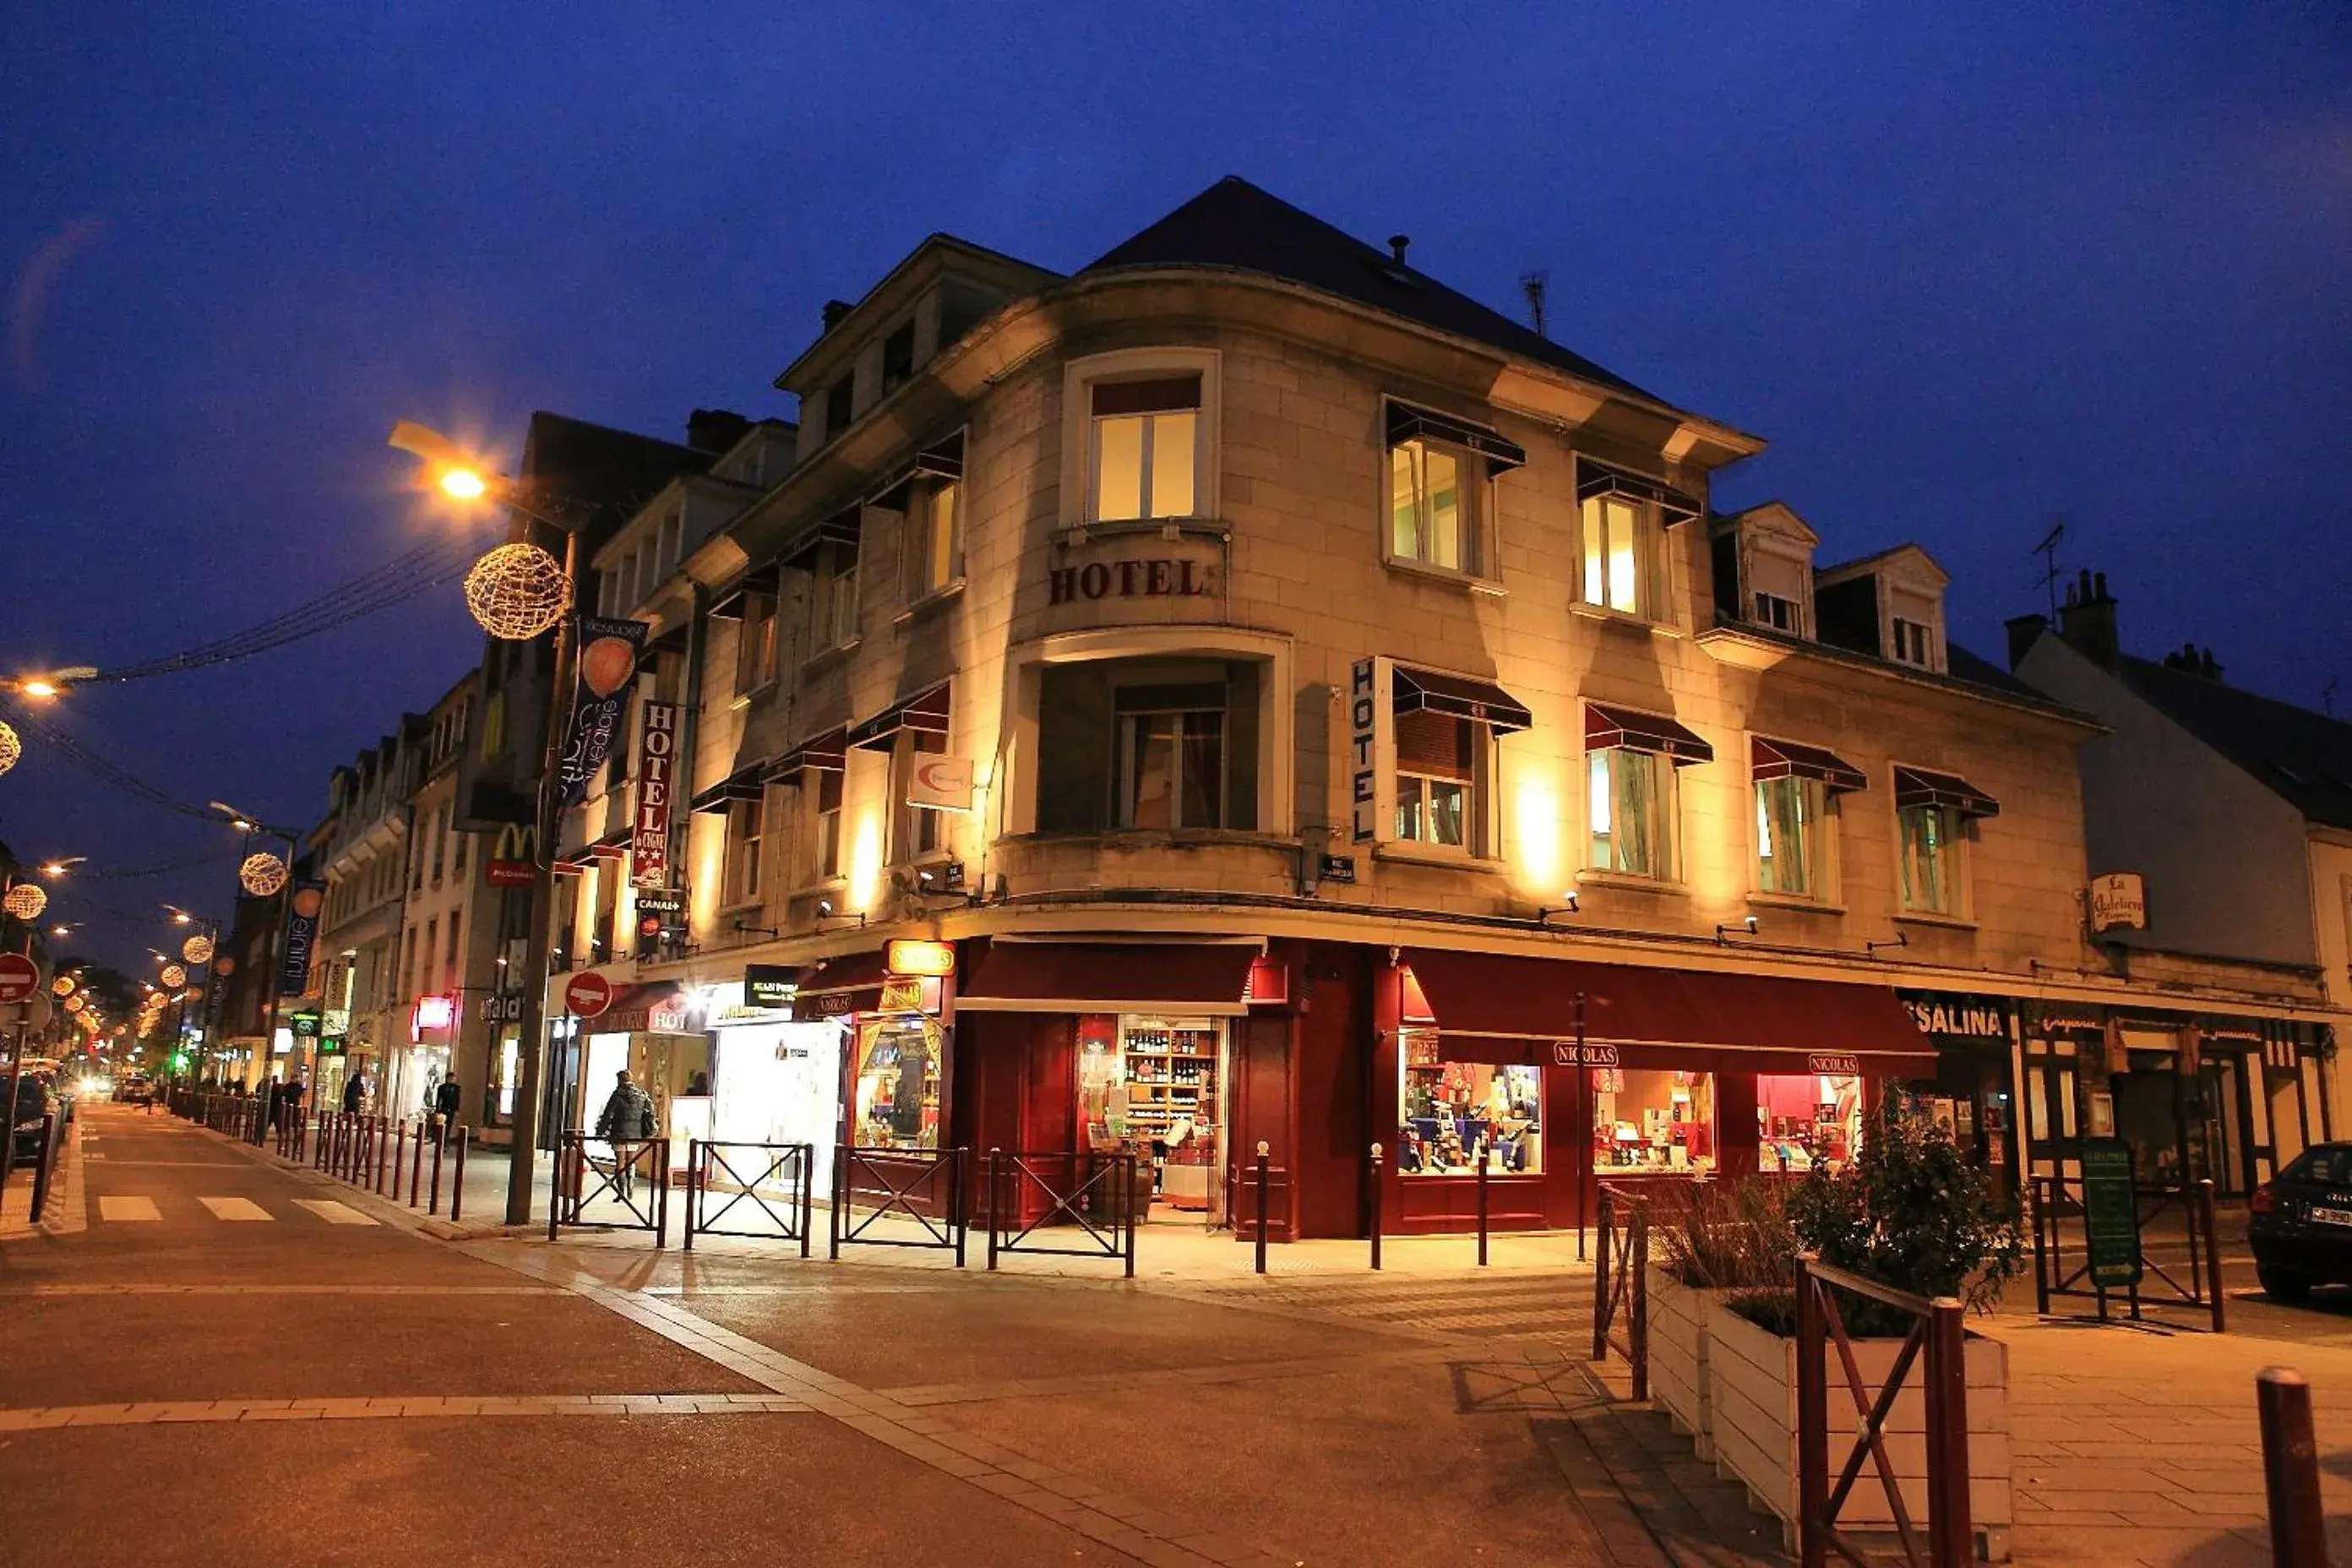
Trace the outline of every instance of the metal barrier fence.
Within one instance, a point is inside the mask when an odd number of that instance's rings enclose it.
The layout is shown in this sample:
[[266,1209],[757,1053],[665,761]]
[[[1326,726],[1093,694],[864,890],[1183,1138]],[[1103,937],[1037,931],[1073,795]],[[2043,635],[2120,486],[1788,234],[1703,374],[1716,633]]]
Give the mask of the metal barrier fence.
[[[836,1145],[827,1255],[837,1259],[844,1245],[881,1246],[952,1251],[957,1268],[965,1267],[970,1216],[966,1177],[970,1151],[962,1146],[942,1151],[920,1151]],[[893,1215],[912,1222],[919,1234],[914,1237],[875,1233],[874,1226]],[[861,1219],[856,1206],[863,1198],[868,1210]]]
[[[815,1150],[812,1144],[688,1140],[682,1247],[690,1252],[697,1234],[798,1242],[802,1258],[810,1256]],[[715,1208],[710,1205],[714,1191],[724,1198]],[[736,1225],[759,1228],[726,1228],[730,1215]]]
[[1649,1199],[1602,1182],[1599,1186],[1596,1229],[1598,1245],[1594,1266],[1594,1315],[1592,1361],[1601,1363],[1613,1349],[1628,1363],[1632,1375],[1631,1397],[1637,1401],[1648,1398],[1648,1311],[1647,1298]]
[[[2123,1289],[2130,1320],[2141,1321],[2144,1309],[2185,1309],[2206,1316],[2211,1332],[2226,1331],[2226,1305],[2215,1226],[2213,1183],[2205,1179],[2187,1186],[2134,1185],[2140,1246],[2139,1279]],[[2030,1177],[2038,1313],[2049,1316],[2053,1299],[2095,1300],[2099,1321],[2109,1321],[2111,1299],[2118,1293],[2095,1279],[2089,1250],[2089,1221],[2078,1178]],[[2161,1222],[2176,1213],[2181,1217],[2181,1230],[2160,1229],[2158,1237],[2179,1234],[2185,1238],[2186,1264],[2174,1263],[2184,1281],[2151,1254],[2150,1221]],[[2066,1246],[2071,1230],[2079,1243],[2071,1259]],[[2152,1290],[2146,1282],[2148,1276],[2162,1283]]]
[[[656,1247],[666,1247],[670,1167],[667,1140],[606,1140],[568,1130],[560,1134],[554,1185],[550,1205],[548,1238],[552,1243],[562,1228],[648,1231],[655,1236]],[[605,1150],[600,1158],[593,1150]]]
[[[1895,1522],[1904,1561],[1913,1568],[1967,1568],[1972,1559],[1963,1305],[1950,1297],[1928,1300],[1822,1264],[1809,1253],[1797,1261],[1797,1373],[1800,1559],[1803,1568],[1825,1568],[1832,1550],[1857,1564],[1864,1562],[1862,1547],[1837,1526],[1865,1460],[1871,1462]],[[1927,1553],[1924,1558],[1886,1442],[1886,1425],[1909,1371],[1924,1354]],[[1834,1293],[1840,1290],[1869,1299],[1909,1316],[1914,1321],[1881,1387],[1866,1387]],[[1852,1419],[1839,1418],[1838,1429],[1853,1435],[1833,1482],[1831,1478],[1828,1352],[1832,1343],[1853,1405]]]
[[[1123,1260],[1125,1277],[1134,1277],[1139,1208],[1149,1209],[1149,1175],[1133,1154],[1070,1153],[991,1150],[988,1160],[986,1205],[987,1268],[995,1270],[1001,1255],[1017,1252]],[[1136,1191],[1139,1181],[1147,1184],[1139,1201]],[[1042,1233],[1052,1239],[1033,1239]]]

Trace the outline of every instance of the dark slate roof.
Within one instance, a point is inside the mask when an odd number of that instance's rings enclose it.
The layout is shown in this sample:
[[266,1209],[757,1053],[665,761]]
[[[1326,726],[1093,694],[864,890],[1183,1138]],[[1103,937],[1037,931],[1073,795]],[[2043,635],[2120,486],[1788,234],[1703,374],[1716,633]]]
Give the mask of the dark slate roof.
[[2151,660],[2126,656],[2120,671],[2126,686],[2195,736],[2297,807],[2310,821],[2352,830],[2352,724]]
[[1081,269],[1083,274],[1131,267],[1192,266],[1229,268],[1282,279],[1562,370],[1578,377],[1671,408],[1664,400],[1409,266],[1399,267],[1387,250],[1371,247],[1237,176],[1228,176]]
[[543,500],[589,511],[592,528],[625,520],[678,474],[707,471],[715,456],[675,443],[540,410],[531,416],[520,474]]
[[1947,639],[1947,673],[1959,681],[1993,689],[2011,698],[2029,700],[2046,706],[2052,701],[2046,694],[2013,676],[2005,668]]

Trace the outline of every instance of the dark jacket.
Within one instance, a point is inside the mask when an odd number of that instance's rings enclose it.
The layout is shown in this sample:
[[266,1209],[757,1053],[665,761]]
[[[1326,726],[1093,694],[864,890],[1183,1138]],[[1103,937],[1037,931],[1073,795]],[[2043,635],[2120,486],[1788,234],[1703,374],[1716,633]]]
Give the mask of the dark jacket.
[[436,1088],[435,1095],[435,1109],[445,1120],[455,1121],[463,1100],[461,1087],[452,1079],[445,1079]]
[[346,1113],[357,1113],[362,1107],[364,1092],[363,1079],[355,1074],[347,1080],[342,1095],[341,1107]]
[[609,1142],[627,1142],[652,1139],[656,1134],[656,1121],[653,1102],[645,1090],[633,1083],[618,1085],[604,1106],[597,1122],[596,1136]]

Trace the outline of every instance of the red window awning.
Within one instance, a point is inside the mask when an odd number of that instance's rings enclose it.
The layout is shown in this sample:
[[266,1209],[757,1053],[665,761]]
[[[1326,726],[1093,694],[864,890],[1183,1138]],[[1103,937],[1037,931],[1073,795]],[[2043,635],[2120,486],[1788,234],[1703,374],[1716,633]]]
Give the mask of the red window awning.
[[1230,1016],[1246,1013],[1245,989],[1260,949],[1254,943],[1132,943],[999,941],[990,943],[958,986],[956,1004],[960,1010],[1103,1013],[1173,1011]]
[[1895,804],[1898,810],[1918,806],[1948,809],[1963,817],[1990,817],[1999,815],[2000,805],[1995,798],[1958,776],[1898,765],[1893,771]]
[[878,1010],[883,984],[887,978],[887,950],[879,949],[869,952],[839,955],[823,961],[803,972],[795,998],[795,1015],[803,1017],[837,1017],[852,1013]]
[[1853,1072],[1877,1077],[1924,1078],[1937,1072],[1937,1054],[1891,987],[1414,948],[1404,954],[1449,1056],[1476,1060],[1572,1062],[1579,995],[1583,997],[1586,1044],[1614,1047],[1621,1066],[1769,1073]]
[[1868,779],[1863,772],[1827,749],[1757,736],[1751,738],[1751,780],[1759,783],[1790,776],[1820,782],[1831,794],[1865,790]]
[[1714,761],[1711,744],[1670,717],[1588,701],[1585,705],[1585,743],[1588,750],[1623,748],[1664,755],[1677,767]]

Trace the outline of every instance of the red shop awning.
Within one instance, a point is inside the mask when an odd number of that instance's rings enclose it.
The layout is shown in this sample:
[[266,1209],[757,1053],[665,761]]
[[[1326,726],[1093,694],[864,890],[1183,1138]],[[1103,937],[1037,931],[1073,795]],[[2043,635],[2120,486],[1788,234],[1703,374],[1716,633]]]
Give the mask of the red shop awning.
[[958,1009],[988,1011],[1108,1013],[1172,1011],[1230,1016],[1245,1014],[1244,990],[1259,948],[1254,943],[1126,943],[998,941],[988,945],[957,989]]
[[693,997],[676,983],[664,982],[631,984],[618,993],[604,1013],[583,1021],[583,1033],[609,1034],[641,1032],[700,1033],[703,1026],[700,1009]]
[[1408,950],[1403,956],[1426,999],[1446,1055],[1480,1060],[1573,1062],[1578,995],[1584,996],[1586,1045],[1613,1047],[1620,1065],[1774,1074],[1816,1072],[1903,1078],[1932,1077],[1937,1070],[1937,1054],[1891,987],[1436,950]]
[[878,1010],[883,985],[888,975],[886,950],[877,950],[833,957],[804,972],[795,996],[795,1016],[803,1017],[835,1017],[853,1013]]

